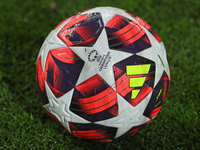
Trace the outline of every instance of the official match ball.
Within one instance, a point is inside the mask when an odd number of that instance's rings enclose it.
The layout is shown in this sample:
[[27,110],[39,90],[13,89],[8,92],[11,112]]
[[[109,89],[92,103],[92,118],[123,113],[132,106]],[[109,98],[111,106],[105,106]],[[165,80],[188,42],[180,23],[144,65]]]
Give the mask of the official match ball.
[[158,35],[149,24],[139,17],[117,8],[109,7],[97,7],[95,8],[86,10],[78,13],[71,17],[64,20],[53,29],[47,37],[42,46],[37,58],[36,69],[36,80],[43,106],[47,113],[60,124],[61,127],[70,133],[80,138],[102,142],[106,142],[127,137],[136,133],[146,125],[150,123],[154,117],[158,114],[162,107],[169,89],[170,81],[170,71],[167,59],[167,56],[164,44]]

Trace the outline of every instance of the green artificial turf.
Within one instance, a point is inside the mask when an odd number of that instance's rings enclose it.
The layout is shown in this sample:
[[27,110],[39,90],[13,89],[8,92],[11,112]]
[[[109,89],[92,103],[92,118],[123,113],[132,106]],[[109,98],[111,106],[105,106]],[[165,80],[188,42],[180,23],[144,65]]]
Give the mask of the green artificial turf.
[[[67,0],[69,1],[59,0],[55,1],[51,0],[36,1],[30,0],[23,1],[15,0],[1,0],[0,5],[0,149],[42,149],[89,150],[118,150],[141,149],[155,150],[156,149],[199,149],[200,145],[200,104],[200,35],[200,8],[199,10],[200,2],[196,0],[181,0],[177,1],[167,0],[147,0],[139,1],[129,0],[125,1],[121,0],[104,0],[100,1],[90,0]],[[138,133],[131,137],[120,141],[116,141],[108,143],[93,143],[73,137],[59,127],[47,114],[42,107],[37,91],[35,81],[35,64],[38,53],[43,42],[50,31],[60,22],[65,18],[70,16],[82,10],[98,6],[111,6],[123,9],[146,20],[160,36],[164,42],[167,50],[169,63],[171,70],[171,84],[168,96],[161,111],[153,121]]]

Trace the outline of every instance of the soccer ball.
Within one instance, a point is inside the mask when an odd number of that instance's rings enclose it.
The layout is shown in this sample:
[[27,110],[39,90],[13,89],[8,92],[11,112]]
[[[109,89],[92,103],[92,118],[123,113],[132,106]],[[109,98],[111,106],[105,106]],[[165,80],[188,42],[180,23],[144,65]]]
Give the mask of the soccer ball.
[[134,134],[146,125],[150,123],[154,117],[158,114],[162,107],[169,89],[170,81],[170,72],[165,47],[157,33],[153,31],[151,26],[141,18],[133,15],[121,9],[109,7],[98,7],[80,12],[71,17],[64,20],[53,29],[44,42],[38,56],[36,66],[36,78],[39,91],[43,106],[47,113],[61,125],[68,132],[80,138],[102,142],[110,141],[123,138]]

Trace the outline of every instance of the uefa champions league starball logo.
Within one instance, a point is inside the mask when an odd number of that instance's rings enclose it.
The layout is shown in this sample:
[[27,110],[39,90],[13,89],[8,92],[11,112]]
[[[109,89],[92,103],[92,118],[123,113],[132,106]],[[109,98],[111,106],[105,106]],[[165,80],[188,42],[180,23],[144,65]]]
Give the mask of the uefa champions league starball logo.
[[161,109],[168,93],[170,82],[170,70],[167,60],[167,56],[164,44],[161,39],[148,23],[141,18],[118,8],[106,7],[99,7],[80,12],[71,17],[64,20],[52,30],[44,42],[38,55],[36,67],[36,79],[43,106],[47,113],[61,125],[68,132],[80,138],[102,142],[106,142],[127,137],[136,133],[146,125],[152,121]]
[[98,54],[97,50],[93,50],[89,53],[88,58],[88,59],[91,63],[93,61],[97,61],[99,64],[99,71],[102,71],[102,69],[106,69],[108,65],[108,64],[110,61],[112,57],[111,58],[110,52],[106,52],[108,53],[105,55],[98,55]]

